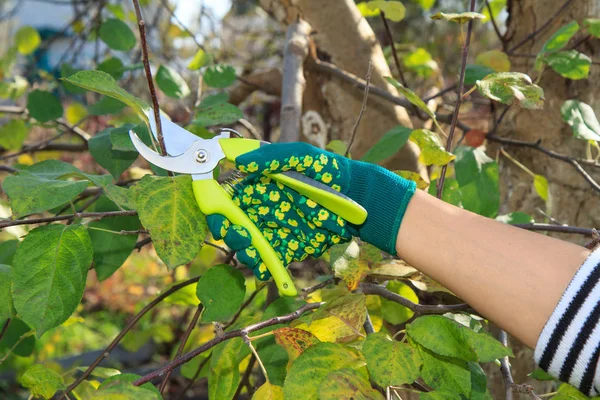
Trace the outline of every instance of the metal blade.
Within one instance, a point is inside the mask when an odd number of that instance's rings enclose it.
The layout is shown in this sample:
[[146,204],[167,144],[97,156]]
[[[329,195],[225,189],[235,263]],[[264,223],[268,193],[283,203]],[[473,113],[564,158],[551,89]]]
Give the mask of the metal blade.
[[[161,114],[160,117],[161,124],[166,151],[171,156],[175,156],[183,154],[186,150],[190,148],[194,142],[204,140],[174,123],[168,119],[168,118]],[[152,109],[150,110],[146,112],[150,125],[150,129],[152,134],[158,142],[156,123]]]

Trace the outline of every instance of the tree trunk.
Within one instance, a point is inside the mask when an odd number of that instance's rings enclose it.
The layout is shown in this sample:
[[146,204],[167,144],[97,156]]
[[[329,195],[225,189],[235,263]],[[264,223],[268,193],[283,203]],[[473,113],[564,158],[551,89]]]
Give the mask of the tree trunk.
[[[503,213],[523,211],[541,221],[544,217],[536,208],[543,210],[561,223],[587,227],[600,227],[600,197],[583,178],[569,165],[535,150],[506,145],[505,150],[532,171],[547,178],[551,197],[548,208],[535,192],[531,176],[500,155],[500,164]],[[554,151],[576,157],[585,157],[585,142],[574,138],[570,127],[562,120],[560,108],[567,99],[577,99],[590,105],[600,116],[600,67],[592,65],[589,79],[574,81],[565,79],[550,69],[546,69],[539,84],[545,91],[545,106],[543,110],[526,110],[515,106],[511,108],[499,129],[499,136],[534,142],[541,139],[541,145]],[[513,0],[508,2],[509,18],[507,22],[506,49],[510,50],[547,21],[565,4],[565,0]],[[514,54],[537,54],[547,39],[561,26],[574,20],[581,24],[584,18],[600,16],[600,3],[596,1],[574,0],[552,21],[548,28],[511,54],[512,71],[527,73],[534,81],[538,75],[534,68],[534,58],[514,57]],[[515,383],[528,383],[536,386],[536,392],[545,393],[549,389],[547,383],[539,383],[526,377],[535,367],[531,351],[512,339],[516,359],[512,360]],[[599,39],[589,39],[576,49],[597,59],[600,43]],[[494,371],[495,378],[490,380],[495,399],[503,396],[503,382],[497,368],[490,367],[487,372]],[[563,234],[562,239],[583,243],[590,239]],[[568,45],[573,45],[586,36],[580,32]],[[597,181],[600,175],[593,172],[593,176]]]
[[[260,0],[261,6],[279,21],[290,24],[300,17],[309,23],[315,33],[314,38],[320,53],[325,55],[333,63],[342,69],[364,78],[367,72],[369,61],[373,62],[371,85],[385,88],[396,95],[397,91],[382,78],[391,74],[382,51],[372,30],[367,22],[360,14],[352,0],[323,1],[319,0]],[[312,111],[308,120],[313,121],[313,127],[330,126],[329,139],[340,139],[348,143],[361,108],[363,96],[362,91],[350,85],[314,72],[306,71],[307,84],[304,95],[303,112]],[[366,111],[358,127],[351,151],[354,158],[359,158],[380,138],[393,127],[399,124],[411,127],[411,122],[404,108],[390,104],[390,103],[370,95]],[[386,167],[416,171],[426,178],[427,174],[426,169],[418,163],[419,149],[409,141],[397,155],[387,162]],[[303,135],[311,135],[311,127],[303,126]],[[314,124],[320,117],[325,124]]]

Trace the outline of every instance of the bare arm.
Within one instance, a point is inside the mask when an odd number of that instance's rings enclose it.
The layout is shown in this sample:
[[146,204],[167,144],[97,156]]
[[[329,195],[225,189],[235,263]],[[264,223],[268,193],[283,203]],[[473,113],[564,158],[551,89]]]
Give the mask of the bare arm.
[[399,232],[396,247],[398,254],[410,264],[446,286],[479,312],[528,346],[533,348],[543,327],[575,273],[591,252],[586,248],[556,239],[510,226],[475,214],[443,202],[421,191],[417,191],[409,204]]

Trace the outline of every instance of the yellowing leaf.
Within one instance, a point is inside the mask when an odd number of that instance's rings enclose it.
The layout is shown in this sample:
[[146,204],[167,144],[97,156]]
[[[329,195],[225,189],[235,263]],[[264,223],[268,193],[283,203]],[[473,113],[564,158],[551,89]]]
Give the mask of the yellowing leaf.
[[437,124],[436,116],[427,106],[425,102],[415,93],[411,90],[405,87],[400,83],[391,77],[383,77],[387,82],[391,84],[402,94],[406,97],[408,101],[423,111]]
[[70,124],[75,125],[81,122],[87,115],[87,108],[80,103],[75,102],[70,104],[66,109],[65,114],[66,119]]
[[267,381],[267,382],[262,385],[252,396],[252,400],[284,400],[283,391],[283,387],[274,385]]
[[9,150],[19,150],[21,147],[29,131],[24,121],[20,119],[14,119],[7,122],[0,126],[0,146],[1,146]]
[[16,32],[15,37],[15,41],[17,49],[20,53],[24,55],[28,55],[34,52],[39,46],[41,42],[41,38],[37,30],[30,26],[23,26]]
[[424,190],[425,189],[429,186],[429,183],[422,178],[418,173],[411,171],[394,171],[394,173],[406,179],[414,181],[416,184],[418,189]]
[[351,368],[347,368],[338,371],[330,372],[322,382],[318,389],[319,400],[328,400],[332,399],[347,400],[361,399],[362,400],[383,400],[384,398],[378,391],[372,388],[368,379],[361,373]]
[[548,201],[549,193],[549,187],[547,179],[543,176],[535,174],[534,179],[534,185],[536,192],[544,201]]
[[485,19],[485,16],[479,13],[474,12],[454,13],[447,13],[439,12],[431,16],[431,19],[436,20],[444,20],[457,23],[459,24],[463,24],[471,20],[478,19]]
[[501,103],[509,105],[513,104],[515,100],[522,108],[531,109],[543,109],[544,93],[542,88],[532,83],[531,78],[525,74],[513,72],[501,72],[488,75],[483,79],[476,81],[478,91],[484,96]]
[[356,290],[361,281],[365,278],[369,270],[368,264],[358,258],[359,252],[359,245],[354,241],[352,241],[341,256],[336,259],[332,266],[336,276],[342,279],[346,284],[349,290]]
[[399,386],[412,383],[419,377],[419,370],[422,362],[418,354],[412,347],[405,343],[391,340],[386,334],[381,333],[369,334],[361,350],[367,361],[367,366],[373,380],[381,387],[394,386]]
[[491,50],[478,54],[476,58],[476,64],[483,66],[488,67],[492,69],[496,72],[509,72],[511,65],[510,60],[507,54],[499,50]]
[[318,338],[309,332],[301,329],[284,327],[273,331],[276,343],[283,347],[287,352],[289,361],[288,366],[302,353],[311,346],[320,342]]
[[21,384],[25,387],[30,389],[33,396],[36,397],[41,397],[45,399],[49,399],[59,390],[66,388],[63,378],[56,372],[47,368],[40,364],[35,364],[26,371],[21,378]]
[[[395,302],[383,298],[381,299],[382,305],[382,311],[384,320],[385,320],[392,324],[397,325],[407,321],[414,315],[414,312],[407,308]],[[415,303],[419,303],[418,297],[411,287],[404,283],[399,281],[390,281],[387,285],[387,289]]]
[[379,16],[380,14],[380,9],[378,8],[373,9],[369,8],[368,3],[370,2],[366,1],[364,1],[357,4],[356,5],[362,16],[366,18],[371,17]]
[[433,132],[426,129],[416,129],[411,133],[410,140],[416,144],[420,148],[421,152],[419,160],[426,165],[435,165],[442,166],[447,164],[457,157],[451,153],[446,151],[442,145],[437,135]]
[[367,4],[368,9],[373,10],[379,9],[385,13],[386,18],[392,21],[397,22],[401,21],[404,18],[406,10],[403,4],[399,1],[368,1]]
[[199,49],[196,53],[193,58],[188,65],[188,69],[193,70],[197,70],[210,63],[211,59],[210,55],[203,50],[204,49]]

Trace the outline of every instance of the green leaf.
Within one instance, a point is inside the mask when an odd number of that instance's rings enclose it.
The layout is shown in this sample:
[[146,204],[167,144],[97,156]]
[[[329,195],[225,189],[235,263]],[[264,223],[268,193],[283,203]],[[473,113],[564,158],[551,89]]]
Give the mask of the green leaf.
[[462,196],[462,204],[465,209],[487,217],[493,218],[498,214],[500,202],[499,173],[497,162],[486,155],[482,147],[476,148],[461,146],[455,150],[457,156],[455,163],[456,178],[459,184]]
[[16,312],[15,312],[12,298],[11,287],[12,278],[11,267],[8,265],[0,264],[0,319],[11,318],[15,316]]
[[[36,342],[36,338],[32,328],[20,319],[18,318],[12,318],[10,324],[0,342],[0,358],[7,357],[8,352],[21,357],[27,357],[31,355],[35,348]],[[0,317],[0,327],[4,326],[7,320]]]
[[[326,145],[325,149],[336,154],[341,155],[345,155],[347,150],[347,145],[342,140],[335,139],[331,141]],[[350,153],[348,156],[350,157]]]
[[111,97],[103,96],[100,100],[95,103],[88,108],[90,115],[100,116],[103,115],[116,114],[123,110],[127,106],[124,103]]
[[588,140],[600,141],[600,123],[597,118],[592,107],[585,103],[575,100],[568,100],[561,106],[561,114],[564,121],[572,128],[574,137],[579,139]]
[[157,253],[169,269],[188,263],[199,253],[207,232],[206,221],[197,204],[192,190],[191,177],[186,175],[174,177],[155,177],[147,175],[133,188],[136,201],[136,208],[143,226],[150,232]]
[[[115,381],[105,385],[101,385],[98,391],[89,399],[92,400],[162,400],[162,396],[158,393],[156,389],[152,390],[143,386],[138,387],[133,385],[131,382],[123,381],[116,379]],[[125,374],[116,376],[119,377]]]
[[360,373],[353,369],[349,368],[329,373],[319,386],[318,395],[319,400],[344,399],[351,400],[357,399],[368,400],[382,400],[385,398],[379,392],[371,387],[369,380]]
[[583,24],[584,26],[588,31],[591,35],[597,38],[600,38],[600,18],[586,18],[588,19],[584,19]]
[[586,55],[575,50],[569,50],[567,51],[562,51],[548,54],[544,57],[544,61],[554,70],[562,76],[568,79],[577,80],[585,79],[588,77],[591,63],[591,59]]
[[404,95],[409,102],[417,107],[428,115],[434,122],[437,126],[437,120],[435,114],[429,109],[424,101],[415,93],[411,90],[405,87],[400,83],[393,78],[385,76],[384,78],[387,82],[391,84],[403,95]]
[[464,80],[465,85],[474,85],[478,81],[483,79],[490,74],[494,73],[494,70],[486,66],[469,64],[466,67],[465,78],[465,82]]
[[126,124],[118,128],[111,129],[109,134],[109,138],[111,145],[112,150],[116,151],[125,152],[137,152],[137,151],[131,140],[129,135],[129,131],[135,129],[135,125],[131,124]]
[[491,18],[497,19],[502,11],[506,8],[506,0],[492,0],[488,2],[491,11],[491,15],[487,7],[483,7],[482,14],[486,17],[481,22],[488,22]]
[[239,370],[239,362],[245,346],[241,338],[234,338],[218,345],[213,351],[210,363],[211,367],[208,378],[208,398],[212,399],[227,400],[232,400],[235,393],[240,379]]
[[422,316],[411,323],[407,325],[407,333],[412,340],[431,351],[442,356],[457,358],[465,361],[486,362],[490,362],[505,356],[512,356],[512,351],[508,348],[486,333],[477,333],[451,319],[442,316],[433,315],[429,316]]
[[220,64],[208,67],[204,73],[203,77],[204,81],[208,86],[218,88],[225,88],[231,85],[236,79],[236,72],[233,66],[227,65],[223,65]]
[[189,87],[181,75],[174,69],[165,65],[160,65],[155,78],[159,88],[168,96],[172,98],[181,99],[187,97],[191,92]]
[[319,343],[309,348],[300,355],[292,365],[289,371],[284,384],[284,398],[287,400],[296,400],[313,399],[318,398],[319,389],[321,384],[327,377],[330,373],[347,368],[357,369],[364,365],[364,361],[353,351],[339,344],[331,343]]
[[476,82],[477,88],[481,95],[504,104],[511,105],[515,100],[522,107],[528,109],[539,109],[543,107],[544,93],[542,88],[532,83],[530,77],[525,74],[514,72],[496,73],[488,75],[483,79]]
[[554,400],[587,400],[590,398],[580,392],[574,387],[568,384],[564,383],[559,386],[559,387],[556,395],[551,398]]
[[37,334],[41,336],[46,331],[61,324],[74,312],[83,295],[88,270],[92,260],[92,247],[90,238],[85,227],[81,225],[45,225],[32,230],[25,238],[18,248],[13,261],[13,298],[16,310],[21,318],[36,329]]
[[110,218],[99,221],[89,223],[89,233],[93,248],[93,255],[94,267],[98,278],[101,282],[111,276],[127,259],[135,247],[137,240],[137,235],[119,235],[121,230],[131,231],[139,229],[140,225],[139,220],[136,216],[123,216]]
[[413,383],[419,376],[422,362],[420,357],[414,349],[407,344],[390,340],[386,334],[382,333],[374,333],[367,336],[362,348],[362,353],[366,360],[368,369],[372,379],[381,387],[394,386]]
[[[111,377],[120,375],[121,373],[118,369],[105,367],[97,367],[93,369],[93,370],[90,374],[91,376],[98,377],[103,379],[107,379]],[[88,367],[78,367],[75,369],[81,372],[85,372],[86,371]]]
[[9,240],[0,242],[0,264],[12,265],[14,255],[18,246],[19,242],[18,240]]
[[126,152],[113,150],[110,139],[110,134],[113,129],[111,128],[107,128],[97,134],[88,141],[88,148],[95,161],[103,167],[117,180],[124,171],[137,159],[138,155],[137,151],[133,152]]
[[[142,377],[142,376],[136,374],[130,373],[123,373],[111,376],[106,378],[100,385],[97,389],[103,389],[114,384],[114,382],[127,383],[132,383]],[[139,387],[149,390],[153,392],[157,395],[160,395],[160,393],[156,387],[150,382],[147,382]],[[140,399],[135,400],[142,400],[142,398],[138,398]]]
[[124,20],[125,18],[125,12],[122,5],[120,4],[107,4],[106,7],[113,15],[119,19]]
[[416,144],[420,148],[421,152],[419,159],[421,162],[428,166],[433,164],[434,165],[442,166],[447,164],[456,158],[456,156],[445,150],[436,134],[430,130],[424,129],[418,129],[411,131],[410,140]]
[[281,386],[277,386],[269,382],[265,382],[262,386],[260,386],[252,396],[252,400],[284,400],[283,393],[283,389]]
[[366,318],[366,305],[365,296],[360,293],[350,293],[333,299],[329,301],[315,312],[305,317],[306,323],[295,326],[310,332],[320,340],[324,342],[348,342],[357,339],[361,334],[361,330]]
[[528,375],[528,376],[539,381],[552,381],[556,379],[551,375],[539,368],[537,368],[532,372]]
[[421,370],[421,377],[426,384],[439,391],[447,391],[462,396],[459,398],[470,398],[471,388],[471,373],[466,362],[461,360],[437,355],[433,353],[421,346],[417,345],[416,347],[423,362]]
[[213,104],[205,107],[201,104],[196,114],[196,118],[191,123],[205,127],[209,126],[233,123],[244,117],[242,111],[235,105],[223,102]]
[[579,30],[579,25],[576,21],[572,21],[569,23],[564,25],[555,32],[544,44],[540,52],[542,54],[548,52],[556,51],[562,49],[569,41]]
[[427,78],[431,76],[434,72],[438,70],[439,68],[437,64],[433,59],[431,55],[428,51],[423,48],[418,48],[406,54],[403,58],[403,64],[410,70],[414,71],[421,77]]
[[491,68],[495,72],[509,72],[511,67],[511,63],[509,58],[507,54],[502,51],[498,50],[489,50],[491,51],[486,51],[477,55],[476,60],[476,64],[486,67]]
[[[442,194],[442,200],[450,204],[460,207],[462,207],[462,195],[459,183],[456,179],[447,177],[444,181],[444,186]],[[437,189],[438,179],[431,181],[428,192],[430,195],[435,196],[437,195]]]
[[145,112],[151,109],[149,105],[129,93],[120,87],[111,75],[101,71],[84,70],[78,72],[73,75],[63,79],[72,84],[89,90],[94,91],[113,98],[122,102],[134,109],[140,117],[146,120]]
[[0,145],[6,149],[15,151],[20,149],[29,131],[24,121],[20,119],[12,119],[0,127]]
[[63,114],[63,108],[58,98],[49,92],[41,90],[35,90],[29,93],[27,101],[27,109],[30,116],[41,122],[46,122],[60,118]]
[[85,93],[85,90],[77,86],[73,85],[66,81],[62,79],[69,76],[74,74],[80,70],[75,68],[69,64],[63,63],[60,67],[60,76],[62,81],[62,85],[66,91],[72,94],[81,94]]
[[534,187],[536,191],[536,192],[545,202],[548,201],[549,195],[549,187],[547,179],[544,176],[535,174],[534,179]]
[[104,21],[101,25],[98,32],[101,40],[110,48],[114,50],[125,51],[131,50],[136,44],[136,38],[134,34],[127,24],[118,19],[112,18]]
[[125,71],[124,65],[120,58],[112,57],[105,60],[101,63],[97,67],[99,71],[105,72],[109,74],[116,80],[121,79]]
[[472,20],[477,19],[485,19],[485,16],[482,14],[474,12],[452,13],[447,13],[439,12],[431,16],[431,19],[436,20],[444,20],[457,23],[459,24],[463,24]]
[[28,55],[34,52],[38,48],[41,43],[41,38],[37,30],[30,26],[22,26],[15,34],[15,43],[19,52],[23,55]]
[[[383,318],[390,323],[396,325],[406,322],[414,315],[414,312],[407,308],[395,302],[382,298],[381,297],[381,302]],[[388,290],[401,296],[415,303],[419,303],[418,297],[411,287],[400,281],[389,281],[386,287]]]
[[380,12],[379,8],[371,9],[370,9],[368,5],[370,3],[367,1],[362,1],[364,2],[357,3],[356,6],[359,11],[363,17],[367,18],[372,17],[379,16]]
[[197,70],[201,68],[211,62],[211,58],[209,54],[204,51],[203,49],[199,49],[196,53],[193,58],[188,65],[187,68],[191,70]]
[[361,159],[361,161],[368,162],[375,164],[381,162],[397,153],[405,144],[411,135],[412,129],[398,125],[386,133],[365,153]]
[[272,340],[265,340],[265,344],[261,344],[257,351],[261,359],[269,377],[269,381],[275,385],[279,386],[283,386],[287,374],[288,356],[285,349],[278,345],[270,338]]
[[478,400],[493,400],[491,394],[487,388],[487,377],[481,366],[477,363],[473,362],[469,362],[468,365],[471,375],[471,394],[470,398]]
[[505,215],[497,216],[495,219],[498,221],[508,224],[522,224],[533,223],[534,219],[526,213],[522,212],[514,212]]
[[443,391],[435,390],[437,391],[425,392],[419,394],[419,399],[422,400],[460,400],[464,398],[459,395],[449,391]]
[[202,316],[202,321],[207,322],[211,322],[215,321],[224,322],[234,315],[241,305],[244,299],[245,293],[245,279],[240,271],[226,264],[211,267],[199,280],[196,293],[198,298],[205,307]]
[[413,2],[415,2],[421,6],[425,11],[429,11],[434,5],[436,0],[413,0]]
[[406,10],[403,4],[399,1],[367,1],[367,8],[371,10],[379,9],[385,13],[385,17],[390,20],[396,22],[403,20],[405,16]]
[[28,369],[21,377],[21,384],[26,388],[30,389],[33,397],[41,397],[45,399],[49,399],[59,390],[67,389],[65,383],[62,377],[56,372],[40,364],[35,364]]

